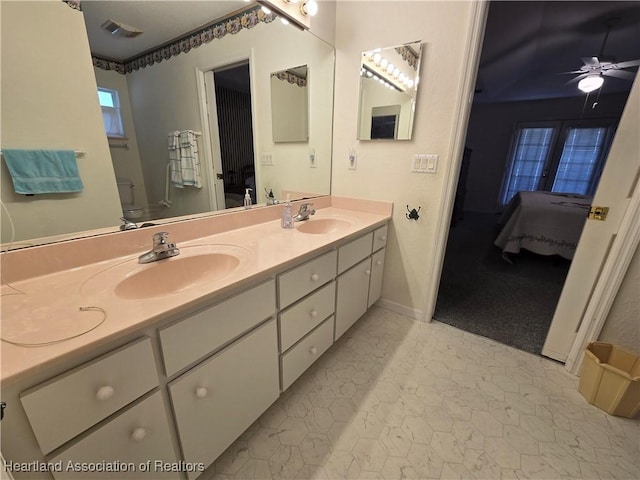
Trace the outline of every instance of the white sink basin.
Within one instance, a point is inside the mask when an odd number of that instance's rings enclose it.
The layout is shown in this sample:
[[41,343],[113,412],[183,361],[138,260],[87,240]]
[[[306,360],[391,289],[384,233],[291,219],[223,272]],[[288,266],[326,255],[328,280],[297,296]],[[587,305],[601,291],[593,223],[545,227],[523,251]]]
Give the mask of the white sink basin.
[[237,270],[248,253],[239,247],[210,245],[182,247],[180,255],[146,264],[139,264],[136,257],[108,268],[93,276],[83,283],[80,290],[81,294],[107,293],[111,290],[115,296],[124,299],[146,299],[175,294],[187,290],[211,284]]
[[333,218],[311,218],[311,219],[301,222],[296,227],[299,232],[310,234],[325,234],[337,232],[344,230],[350,227],[351,223],[345,220]]

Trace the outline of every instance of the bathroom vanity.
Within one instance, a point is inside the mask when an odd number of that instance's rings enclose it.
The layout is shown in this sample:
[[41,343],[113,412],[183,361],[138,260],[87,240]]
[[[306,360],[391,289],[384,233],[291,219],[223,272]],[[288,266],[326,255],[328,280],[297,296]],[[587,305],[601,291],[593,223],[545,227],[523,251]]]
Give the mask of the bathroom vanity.
[[[179,256],[142,267],[133,262],[131,252],[122,253],[159,230],[123,232],[110,240],[117,253],[110,258],[26,278],[7,271],[10,287],[3,285],[3,299],[17,304],[3,305],[3,323],[14,322],[27,328],[40,318],[47,298],[20,304],[28,296],[57,286],[49,318],[54,325],[60,314],[79,303],[98,306],[105,311],[105,321],[87,334],[48,346],[24,347],[2,343],[2,400],[8,404],[2,424],[2,452],[15,478],[196,478],[380,298],[391,204],[325,197],[315,200],[317,214],[288,232],[279,227],[279,208],[259,209],[164,226],[182,251],[182,264],[175,263]],[[238,264],[218,277],[203,277],[183,260],[195,255],[198,266],[221,251],[238,259]],[[160,283],[165,271],[177,292],[163,293],[162,287],[140,289],[133,283],[138,275],[147,283],[154,277],[144,273],[154,268]],[[10,252],[8,260],[34,259],[40,252]],[[85,239],[84,248],[99,248],[104,238]],[[47,331],[19,336],[23,342],[31,335],[41,340]],[[191,273],[184,286],[180,276],[185,269]],[[19,330],[14,324],[7,330],[10,336]],[[59,244],[58,254],[64,256],[65,244]],[[70,294],[60,301],[62,289]]]

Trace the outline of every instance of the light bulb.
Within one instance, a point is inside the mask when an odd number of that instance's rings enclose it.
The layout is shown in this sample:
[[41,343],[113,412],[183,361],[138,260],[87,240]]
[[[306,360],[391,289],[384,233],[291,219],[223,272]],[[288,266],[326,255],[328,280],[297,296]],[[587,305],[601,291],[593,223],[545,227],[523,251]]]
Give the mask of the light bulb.
[[316,1],[314,0],[309,0],[307,1],[301,5],[300,9],[304,16],[305,15],[314,16],[317,14],[318,10],[318,5]]
[[281,23],[285,25],[289,25],[289,21],[285,18],[284,17],[280,17],[280,19]]
[[382,58],[382,57],[380,53],[375,53],[373,57],[373,61],[377,64],[379,64]]
[[390,62],[387,66],[387,72],[390,74],[392,74],[395,68],[395,66],[391,63]]
[[578,86],[579,89],[584,92],[587,93],[591,92],[599,88],[603,85],[604,81],[603,77],[599,75],[590,75],[585,78],[579,81]]
[[370,71],[367,71],[366,73],[367,77],[371,78],[373,75]]
[[398,78],[400,74],[400,70],[397,68],[395,68],[394,72],[393,70],[393,75],[396,79]]
[[388,64],[388,60],[386,58],[382,58],[382,60],[380,62],[380,66],[384,69],[386,68]]
[[413,80],[409,80],[407,84],[408,89],[409,88],[412,88],[414,84]]
[[262,6],[261,9],[263,12],[263,13],[267,14],[267,15],[271,13],[271,10],[265,6]]

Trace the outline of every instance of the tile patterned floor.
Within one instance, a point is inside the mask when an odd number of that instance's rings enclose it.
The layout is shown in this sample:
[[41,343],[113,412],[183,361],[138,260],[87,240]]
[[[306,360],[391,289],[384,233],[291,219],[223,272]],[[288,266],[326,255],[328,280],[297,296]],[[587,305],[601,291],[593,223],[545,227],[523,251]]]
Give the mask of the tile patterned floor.
[[560,364],[439,323],[421,323],[375,306],[296,382],[207,471],[206,477],[219,479],[489,479],[640,479],[640,421],[610,416],[587,403],[577,391],[577,379],[565,372]]

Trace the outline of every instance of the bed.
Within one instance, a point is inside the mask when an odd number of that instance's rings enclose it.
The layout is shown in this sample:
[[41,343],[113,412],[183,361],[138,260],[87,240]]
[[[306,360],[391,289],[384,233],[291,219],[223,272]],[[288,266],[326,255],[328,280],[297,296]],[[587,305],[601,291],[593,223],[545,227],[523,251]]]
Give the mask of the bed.
[[494,244],[502,250],[504,259],[510,261],[508,254],[518,254],[522,248],[541,255],[558,255],[570,260],[572,259],[592,201],[592,197],[568,193],[562,193],[519,191],[507,205],[498,222],[501,230]]

